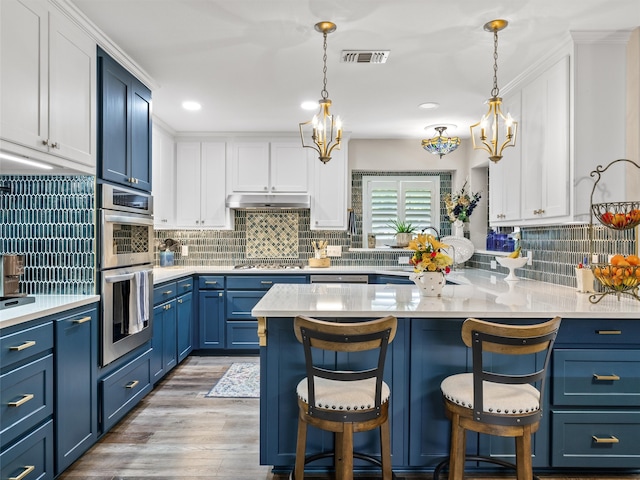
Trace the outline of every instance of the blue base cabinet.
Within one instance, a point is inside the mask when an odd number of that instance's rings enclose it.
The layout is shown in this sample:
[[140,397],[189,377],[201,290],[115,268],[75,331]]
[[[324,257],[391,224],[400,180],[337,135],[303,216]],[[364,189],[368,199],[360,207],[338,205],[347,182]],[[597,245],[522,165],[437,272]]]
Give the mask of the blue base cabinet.
[[151,371],[151,377],[153,385],[158,382],[167,373],[177,365],[177,281],[164,283],[154,288],[153,328],[151,360],[150,359]]
[[250,314],[253,308],[273,285],[278,283],[301,284],[308,283],[308,277],[303,275],[229,275],[226,279],[226,290],[225,349],[232,351],[241,351],[253,353],[259,353],[259,342],[257,332],[257,320]]
[[[408,409],[411,417],[409,428],[409,465],[413,467],[435,467],[441,460],[449,455],[450,423],[445,416],[440,385],[446,376],[470,370],[470,355],[459,336],[462,320],[446,321],[419,320],[412,320],[410,342],[410,401]],[[467,436],[467,453],[477,453],[477,436],[468,431]]]
[[53,452],[54,446],[53,420],[49,420],[25,437],[0,453],[0,479],[24,479],[51,480],[55,477],[54,472],[54,457]]
[[551,436],[551,466],[573,468],[604,468],[611,472],[631,468],[640,469],[640,322],[615,320],[584,319],[573,323],[570,329],[564,329],[564,320],[555,345],[552,361]]
[[146,395],[152,390],[150,371],[151,348],[139,354],[132,359],[128,359],[122,366],[100,380],[99,384],[102,395],[101,415],[103,433],[108,431],[119,421]]
[[224,322],[225,300],[224,292],[225,284],[225,276],[200,276],[198,279],[198,313],[199,320],[198,339],[198,347],[201,349],[212,349],[214,350],[223,349],[225,344],[225,329]]
[[98,402],[96,374],[98,358],[97,321],[97,308],[80,309],[57,319],[55,325],[56,352],[55,356],[56,388],[55,428],[56,438],[56,474],[60,474],[96,442],[98,434],[97,409]]
[[187,279],[178,280],[177,285],[176,311],[177,319],[177,362],[179,363],[187,357],[192,352],[194,343],[194,313],[193,290],[193,280],[191,277]]

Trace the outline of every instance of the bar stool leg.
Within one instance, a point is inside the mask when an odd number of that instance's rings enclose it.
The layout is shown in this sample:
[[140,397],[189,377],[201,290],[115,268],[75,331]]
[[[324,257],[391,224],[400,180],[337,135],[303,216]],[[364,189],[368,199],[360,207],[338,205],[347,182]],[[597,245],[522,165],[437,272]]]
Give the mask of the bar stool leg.
[[449,471],[448,480],[463,480],[464,478],[465,455],[466,449],[466,430],[460,426],[460,416],[455,414],[451,418],[452,427],[451,434],[451,441],[449,465]]
[[336,480],[353,480],[353,423],[344,423],[342,432],[337,432],[335,436],[335,460]]
[[516,448],[516,460],[517,480],[533,480],[531,449],[531,431],[530,426],[524,429],[523,436],[515,438]]
[[382,480],[391,480],[392,478],[391,458],[390,439],[390,428],[388,418],[385,422],[380,425],[381,456],[382,470]]
[[[306,447],[307,425],[303,420],[299,419],[298,422],[297,443],[296,448],[295,477],[295,480],[304,480],[305,456]],[[298,414],[302,416],[302,413]]]

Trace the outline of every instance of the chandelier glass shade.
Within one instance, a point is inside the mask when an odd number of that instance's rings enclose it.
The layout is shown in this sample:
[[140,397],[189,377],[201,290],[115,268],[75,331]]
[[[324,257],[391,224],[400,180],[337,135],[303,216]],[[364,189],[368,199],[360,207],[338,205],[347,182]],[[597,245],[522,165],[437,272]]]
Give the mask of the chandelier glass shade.
[[[342,123],[339,117],[331,114],[330,109],[332,102],[328,97],[327,84],[327,53],[327,35],[336,30],[336,26],[333,22],[320,22],[315,25],[315,30],[323,34],[323,88],[321,91],[321,98],[319,101],[319,112],[310,120],[299,124],[300,134],[303,148],[311,148],[317,151],[319,156],[319,160],[325,163],[331,160],[331,154],[334,149],[339,149],[342,138]],[[307,132],[307,138],[305,138],[305,129]]]
[[448,127],[440,126],[434,129],[439,133],[436,137],[429,139],[422,140],[422,147],[430,153],[437,155],[441,158],[445,155],[452,152],[457,149],[461,142],[460,138],[456,137],[446,137],[442,135]]
[[509,114],[505,115],[502,110],[502,100],[499,96],[499,91],[497,83],[498,32],[508,25],[507,21],[498,19],[484,24],[484,30],[494,34],[494,67],[493,86],[488,103],[489,107],[487,112],[478,123],[470,126],[473,149],[482,149],[489,153],[489,159],[496,163],[502,158],[504,148],[516,146],[517,130],[518,124]]

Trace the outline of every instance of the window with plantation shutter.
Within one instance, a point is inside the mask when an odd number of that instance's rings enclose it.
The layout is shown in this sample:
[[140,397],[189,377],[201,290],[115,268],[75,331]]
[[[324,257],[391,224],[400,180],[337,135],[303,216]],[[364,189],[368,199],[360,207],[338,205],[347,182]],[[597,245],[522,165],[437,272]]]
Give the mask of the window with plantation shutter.
[[395,229],[391,226],[391,222],[398,220],[414,225],[416,234],[428,226],[439,227],[439,177],[422,177],[364,176],[363,181],[363,238],[365,243],[369,233],[376,234],[376,246],[395,245]]

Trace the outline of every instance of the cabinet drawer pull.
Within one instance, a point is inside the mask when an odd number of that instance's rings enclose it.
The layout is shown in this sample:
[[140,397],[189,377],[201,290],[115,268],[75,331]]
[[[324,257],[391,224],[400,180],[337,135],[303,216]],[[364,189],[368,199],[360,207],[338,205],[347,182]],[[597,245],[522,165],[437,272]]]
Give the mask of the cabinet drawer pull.
[[183,288],[190,288],[193,286],[190,284],[187,284],[183,285]]
[[166,305],[162,308],[165,310],[169,310],[171,309],[171,305],[169,304],[167,305]]
[[272,285],[273,283],[273,281],[261,281],[260,283],[263,285]]
[[593,374],[594,379],[598,381],[615,381],[620,380],[620,376],[613,374],[609,375],[605,375]]
[[132,389],[136,387],[139,383],[139,381],[137,380],[136,380],[129,382],[125,387],[125,388],[130,389]]
[[86,316],[79,319],[73,320],[72,323],[77,324],[81,324],[86,323],[86,322],[91,320],[91,318],[90,316]]
[[33,399],[34,398],[34,394],[24,394],[22,398],[20,400],[13,402],[8,402],[8,406],[11,407],[18,407]]
[[23,480],[30,473],[35,470],[35,466],[31,465],[28,465],[23,467],[23,471],[17,476],[13,477],[9,477],[8,480]]
[[622,333],[621,330],[596,330],[596,333],[599,335],[619,335]]
[[610,444],[619,443],[619,439],[614,436],[613,435],[607,438],[603,438],[593,435],[592,438],[595,443],[606,444]]
[[181,304],[183,304],[183,300],[181,297],[179,300],[178,298],[178,303]]
[[205,284],[208,285],[216,285],[219,283],[216,281],[205,281]]
[[165,291],[161,294],[165,295],[169,295],[173,293],[172,290],[168,290],[166,291]]
[[20,345],[16,346],[11,346],[10,349],[12,351],[21,351],[34,346],[36,345],[36,341],[26,341]]

